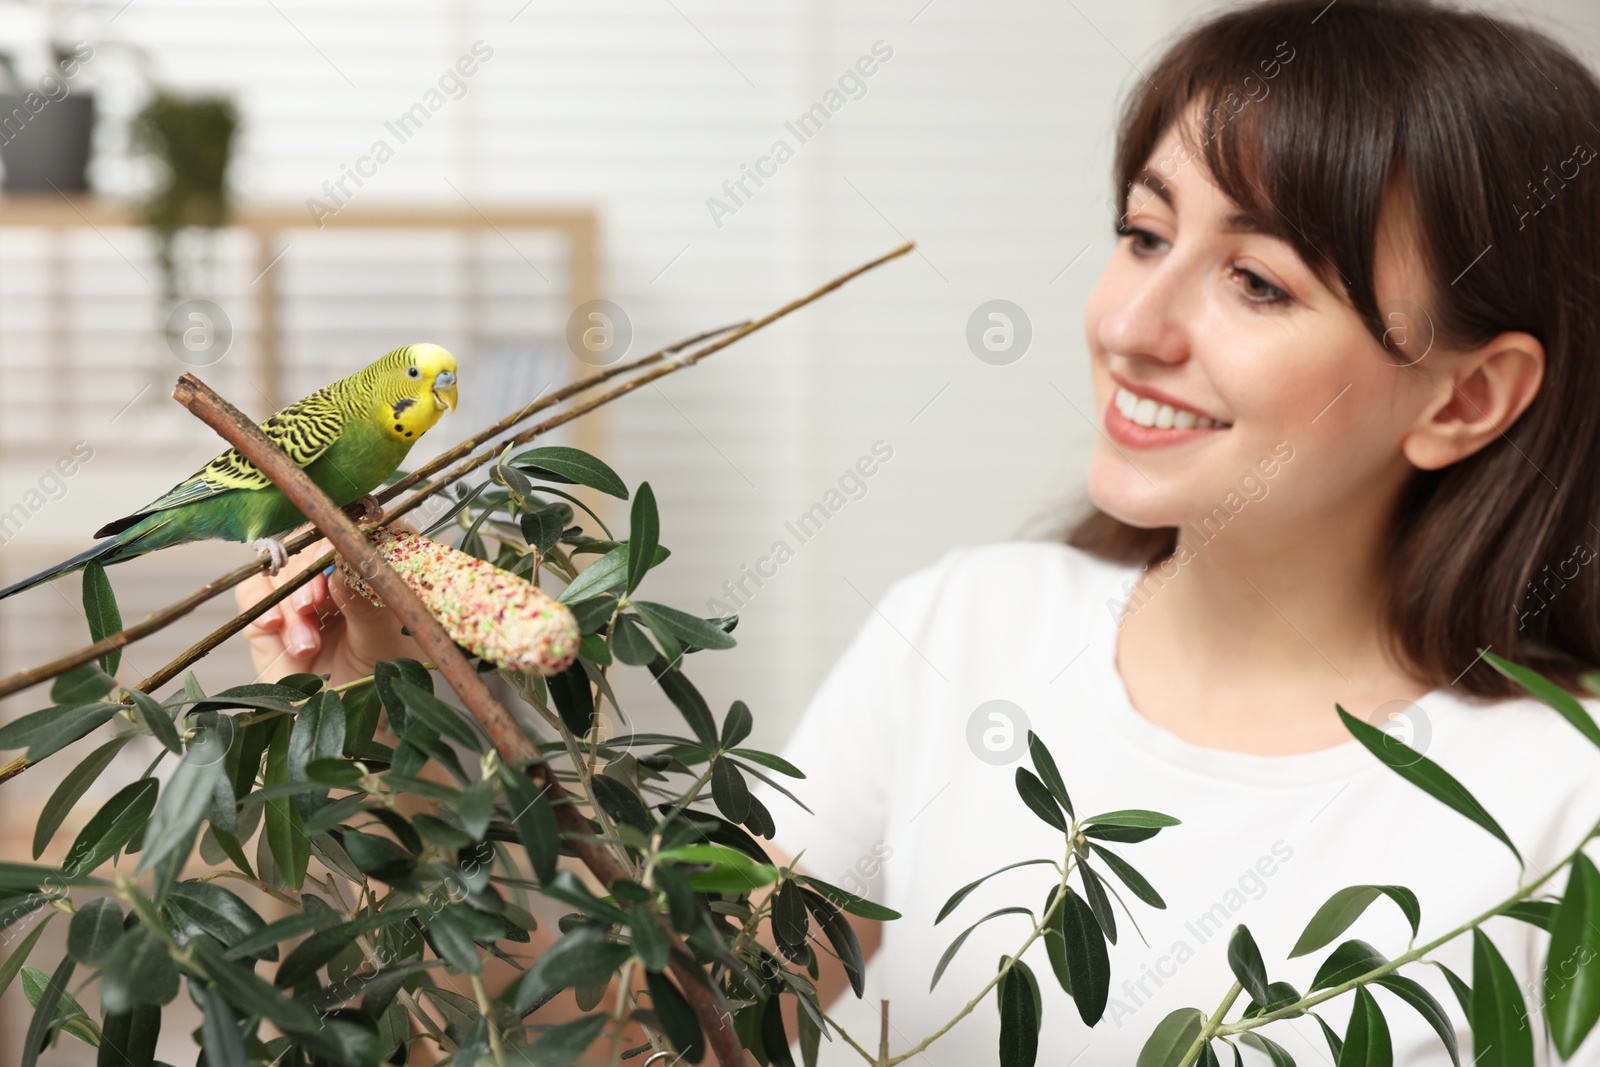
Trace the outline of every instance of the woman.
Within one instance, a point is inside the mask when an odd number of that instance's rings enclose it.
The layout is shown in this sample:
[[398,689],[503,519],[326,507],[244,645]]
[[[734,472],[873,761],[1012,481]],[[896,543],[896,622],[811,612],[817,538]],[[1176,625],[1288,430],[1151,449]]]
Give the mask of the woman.
[[[786,753],[804,771],[809,816],[765,791],[779,822],[776,846],[814,873],[900,910],[901,921],[856,925],[875,961],[866,996],[890,1000],[890,1049],[899,1053],[950,1020],[1024,938],[1026,919],[1007,916],[979,927],[931,994],[927,984],[946,945],[967,923],[1008,904],[1039,908],[1056,877],[1048,867],[1025,867],[986,882],[936,931],[930,925],[952,890],[1006,863],[1061,854],[1061,835],[1028,813],[1011,786],[1030,726],[1053,752],[1081,815],[1134,806],[1183,820],[1146,844],[1115,846],[1165,897],[1165,911],[1135,902],[1111,953],[1112,997],[1101,1025],[1087,1029],[1035,946],[1028,956],[1045,985],[1041,1062],[1127,1065],[1168,1011],[1189,1005],[1210,1013],[1232,983],[1225,947],[1237,924],[1250,926],[1273,978],[1306,990],[1325,952],[1284,961],[1310,915],[1338,888],[1365,883],[1409,886],[1423,903],[1419,944],[1475,916],[1560,860],[1600,817],[1600,755],[1549,709],[1524,698],[1478,655],[1483,647],[1568,685],[1600,662],[1600,476],[1600,361],[1600,177],[1589,168],[1600,142],[1600,85],[1569,52],[1539,33],[1421,0],[1286,0],[1233,10],[1185,34],[1136,85],[1117,134],[1118,243],[1086,307],[1085,328],[1100,423],[1087,479],[1094,510],[1059,543],[1015,542],[960,548],[893,585],[817,692]],[[1527,872],[1488,834],[1384,769],[1343,727],[1334,705],[1401,734],[1471,789],[1523,851]],[[999,1025],[991,1000],[917,1057],[933,1065],[993,1062]],[[1538,1016],[1544,936],[1526,924],[1498,918],[1487,925]],[[1380,990],[1399,1064],[1447,1064],[1439,1039],[1415,1012]],[[1399,910],[1380,900],[1348,932],[1393,957],[1412,934]],[[1266,1031],[1302,1062],[1326,1062],[1318,1024],[1301,1018]],[[1438,970],[1408,967],[1465,1033],[1465,1020]],[[1455,940],[1433,957],[1470,978],[1471,941]],[[1324,1005],[1323,1018],[1342,1032],[1349,996]],[[1540,1019],[1531,1019],[1541,1062],[1551,1062]],[[823,987],[836,995],[844,977],[829,961]],[[1592,1040],[1573,1062],[1600,1063]],[[852,1062],[836,1041],[823,1062]]]

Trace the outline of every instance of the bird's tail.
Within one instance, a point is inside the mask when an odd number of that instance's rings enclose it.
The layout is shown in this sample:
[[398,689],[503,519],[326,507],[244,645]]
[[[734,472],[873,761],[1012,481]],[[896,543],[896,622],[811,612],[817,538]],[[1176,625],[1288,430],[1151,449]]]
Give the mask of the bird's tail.
[[131,557],[126,554],[117,554],[116,550],[126,547],[122,538],[109,538],[84,551],[47,569],[4,588],[0,588],[0,600],[48,581],[58,576],[80,568],[92,561],[99,560],[108,563]]

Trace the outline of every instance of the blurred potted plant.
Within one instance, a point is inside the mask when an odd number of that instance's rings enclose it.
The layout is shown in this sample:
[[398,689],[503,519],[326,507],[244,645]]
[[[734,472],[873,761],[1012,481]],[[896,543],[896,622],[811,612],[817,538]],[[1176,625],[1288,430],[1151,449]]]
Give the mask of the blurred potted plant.
[[83,40],[67,46],[52,36],[47,63],[30,64],[43,70],[33,75],[22,48],[0,56],[0,160],[4,166],[4,178],[0,185],[6,192],[81,191],[88,190],[87,171],[96,112],[93,92],[75,86],[83,64],[93,57],[95,49]]
[[183,288],[173,249],[177,232],[186,226],[219,227],[227,221],[228,203],[226,173],[238,124],[237,109],[230,99],[211,96],[186,97],[160,90],[133,120],[132,145],[136,152],[156,159],[163,176],[143,206],[143,218],[154,233],[168,301],[177,301]]

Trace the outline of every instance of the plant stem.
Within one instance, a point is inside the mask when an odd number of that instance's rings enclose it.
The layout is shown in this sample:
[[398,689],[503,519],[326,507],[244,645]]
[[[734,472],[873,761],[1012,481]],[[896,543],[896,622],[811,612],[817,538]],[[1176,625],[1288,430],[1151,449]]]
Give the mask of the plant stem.
[[[1596,827],[1555,866],[1498,904],[1442,935],[1368,972],[1264,1014],[1226,1024],[1218,1021],[1240,992],[1237,984],[1208,1024],[1209,1036],[1224,1036],[1243,1033],[1282,1019],[1302,1014],[1315,1006],[1390,973],[1407,964],[1418,961],[1435,949],[1474,929],[1527,898],[1571,864],[1600,827]],[[1202,1032],[1178,1066],[1187,1067],[1194,1062],[1208,1033]]]
[[1208,1019],[1185,1054],[1182,1064],[1190,1064],[1201,1052],[1208,1042],[1217,1036],[1223,1025],[1223,1020],[1242,991],[1242,985],[1235,981],[1217,1008]]
[[485,1021],[489,1036],[490,1049],[497,1067],[505,1067],[505,1050],[502,1036],[493,1019],[491,1003],[480,973],[472,973],[470,978],[480,1013]]
[[[1063,906],[1066,898],[1068,876],[1076,865],[1076,853],[1069,843],[1068,853],[1061,867],[1060,891],[1056,893],[1054,903],[1039,917],[1033,929],[1018,949],[1008,957],[1005,963],[983,987],[952,1019],[907,1051],[885,1061],[882,1067],[893,1067],[921,1053],[973,1011],[1011,970],[1014,964],[1044,932],[1057,910]],[[1075,824],[1068,836],[1069,842],[1076,839],[1077,829]]]

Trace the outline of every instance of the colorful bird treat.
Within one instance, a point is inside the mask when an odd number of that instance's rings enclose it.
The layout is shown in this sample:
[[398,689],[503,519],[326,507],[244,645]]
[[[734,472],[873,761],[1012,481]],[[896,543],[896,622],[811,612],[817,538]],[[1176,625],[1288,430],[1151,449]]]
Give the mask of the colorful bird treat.
[[[455,642],[501,668],[547,676],[566,670],[576,656],[580,639],[579,626],[570,610],[531,583],[461,551],[407,531],[381,529],[368,534],[374,546],[417,595]],[[381,599],[342,556],[337,562],[350,587],[379,607]]]

